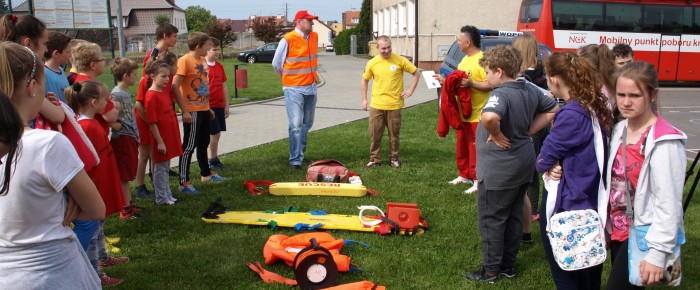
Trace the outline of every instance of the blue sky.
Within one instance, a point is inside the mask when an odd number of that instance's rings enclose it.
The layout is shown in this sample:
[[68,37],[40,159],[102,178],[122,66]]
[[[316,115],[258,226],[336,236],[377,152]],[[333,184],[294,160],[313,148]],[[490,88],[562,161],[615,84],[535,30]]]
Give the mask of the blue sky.
[[362,0],[327,0],[323,1],[315,0],[253,0],[240,1],[214,0],[176,0],[175,3],[179,6],[184,9],[189,6],[199,5],[211,11],[217,18],[246,19],[251,15],[271,15],[284,14],[285,2],[288,6],[288,17],[292,19],[298,10],[306,9],[313,14],[318,15],[320,19],[325,21],[334,20],[341,21],[341,13],[352,9],[361,10]]

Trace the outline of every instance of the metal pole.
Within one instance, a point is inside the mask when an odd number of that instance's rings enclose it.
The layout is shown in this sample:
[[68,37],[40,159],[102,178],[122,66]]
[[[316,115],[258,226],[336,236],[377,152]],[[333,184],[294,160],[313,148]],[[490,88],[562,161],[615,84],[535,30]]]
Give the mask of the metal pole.
[[124,30],[123,23],[122,6],[122,2],[121,0],[117,0],[117,26],[118,30],[119,46],[120,54],[121,58],[126,56],[125,45]]
[[27,1],[28,3],[28,11],[29,15],[32,15],[33,17],[34,13],[33,4],[33,0],[29,0]]
[[237,78],[238,64],[234,64],[234,96],[237,100],[238,98],[238,93],[237,82]]
[[9,13],[12,14],[13,14],[12,0],[8,0],[8,5]]
[[[106,0],[107,6],[107,10],[109,38],[110,43],[111,55],[112,59],[116,58],[115,57],[115,49],[113,35],[113,28],[111,18],[111,9],[110,0]],[[116,87],[117,82],[116,77],[115,75],[113,79],[114,80],[114,84]]]

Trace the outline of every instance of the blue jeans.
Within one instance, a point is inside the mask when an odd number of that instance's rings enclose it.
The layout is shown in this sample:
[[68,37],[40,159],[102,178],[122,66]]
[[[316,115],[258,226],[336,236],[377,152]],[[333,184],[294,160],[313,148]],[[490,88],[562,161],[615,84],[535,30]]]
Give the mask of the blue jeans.
[[305,95],[293,90],[284,90],[285,100],[285,104],[287,112],[289,124],[289,142],[290,154],[289,161],[291,165],[301,165],[304,158],[304,153],[306,149],[308,132],[313,125],[316,102],[317,100],[316,95]]

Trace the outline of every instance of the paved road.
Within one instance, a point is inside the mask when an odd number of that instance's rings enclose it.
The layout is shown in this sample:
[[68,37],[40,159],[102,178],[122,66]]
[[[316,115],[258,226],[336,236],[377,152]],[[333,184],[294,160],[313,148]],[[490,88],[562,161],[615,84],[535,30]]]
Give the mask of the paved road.
[[689,161],[693,160],[700,149],[700,89],[696,88],[661,88],[659,98],[660,106],[659,110],[664,118],[679,129],[685,132],[688,137],[688,141],[686,145],[687,154]]

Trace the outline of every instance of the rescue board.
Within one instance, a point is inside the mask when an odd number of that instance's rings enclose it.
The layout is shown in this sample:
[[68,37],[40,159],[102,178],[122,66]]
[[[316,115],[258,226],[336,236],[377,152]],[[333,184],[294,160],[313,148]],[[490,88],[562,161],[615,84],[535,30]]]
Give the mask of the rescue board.
[[[265,226],[272,221],[276,222],[278,227],[293,227],[300,223],[312,225],[320,223],[323,224],[318,228],[325,229],[332,229],[356,231],[370,232],[374,232],[374,226],[364,226],[357,215],[344,215],[336,214],[314,215],[307,212],[295,212],[273,213],[258,211],[228,211],[218,215],[218,219],[212,219],[202,218],[203,221],[210,223],[227,223]],[[376,220],[378,219],[366,218],[368,220]]]
[[361,184],[339,183],[311,182],[277,182],[269,186],[269,190],[270,194],[280,196],[280,195],[297,196],[336,196],[359,197],[365,196],[367,193],[367,188]]

